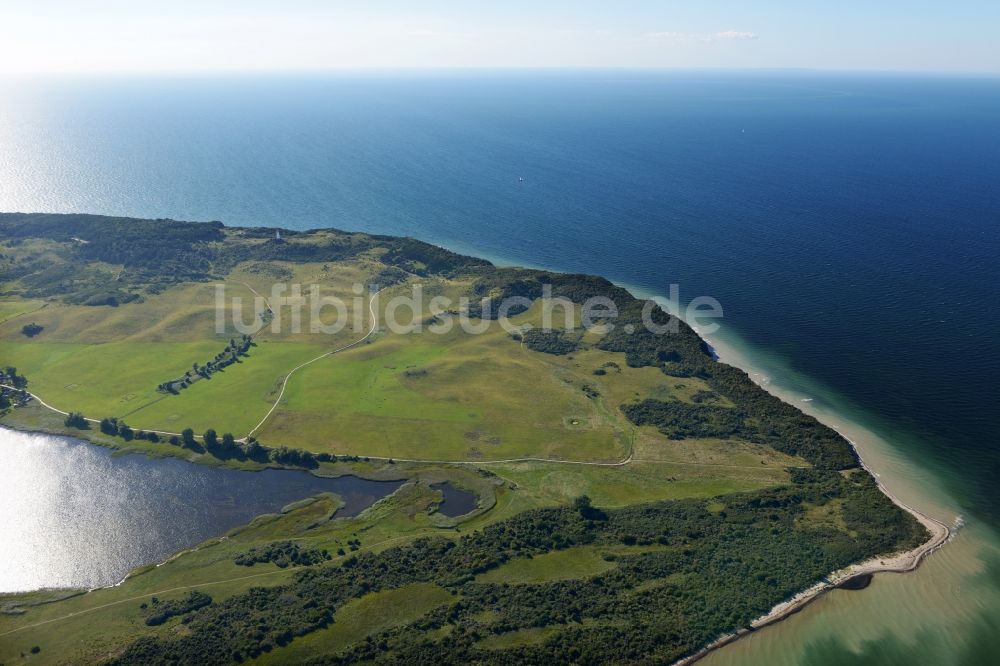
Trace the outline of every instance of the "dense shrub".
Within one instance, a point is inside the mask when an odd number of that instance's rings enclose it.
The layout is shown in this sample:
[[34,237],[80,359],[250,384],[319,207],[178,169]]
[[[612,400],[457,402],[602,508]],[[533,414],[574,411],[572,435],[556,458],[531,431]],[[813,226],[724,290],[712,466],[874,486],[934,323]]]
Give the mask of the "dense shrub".
[[578,343],[567,335],[565,331],[554,330],[548,331],[540,329],[532,329],[522,333],[522,338],[526,346],[532,350],[555,355],[563,355],[571,353],[578,349]]
[[292,565],[307,566],[319,563],[330,559],[329,553],[325,550],[314,548],[305,548],[291,541],[279,541],[260,547],[255,547],[234,556],[234,563],[243,566],[252,566],[258,563],[273,563],[282,568]]
[[212,598],[207,594],[195,590],[179,600],[169,601],[159,601],[154,597],[154,603],[151,614],[146,617],[145,624],[151,626],[156,626],[162,624],[173,617],[186,614],[212,604]]

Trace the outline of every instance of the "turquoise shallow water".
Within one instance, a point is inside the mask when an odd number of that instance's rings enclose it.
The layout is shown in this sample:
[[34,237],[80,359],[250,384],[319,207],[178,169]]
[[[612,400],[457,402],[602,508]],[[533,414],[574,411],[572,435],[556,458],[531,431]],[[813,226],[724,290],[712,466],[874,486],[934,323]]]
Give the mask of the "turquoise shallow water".
[[[0,82],[0,210],[74,211],[308,228],[326,226],[408,235],[505,261],[600,274],[653,295],[678,282],[683,299],[706,294],[721,300],[726,314],[718,341],[731,343],[742,361],[803,406],[865,430],[862,439],[908,493],[948,520],[960,514],[968,524],[954,545],[937,556],[956,577],[919,573],[875,585],[849,598],[873,612],[853,610],[813,642],[795,643],[812,626],[796,618],[773,632],[774,640],[740,659],[783,649],[790,662],[841,663],[846,650],[880,663],[898,663],[927,622],[948,616],[963,619],[948,631],[939,663],[960,662],[977,644],[995,645],[996,575],[995,530],[1000,523],[1000,409],[992,396],[1000,380],[1000,312],[996,277],[1000,259],[1000,79],[798,73],[681,73],[443,74],[258,78],[60,79]],[[872,617],[899,618],[878,632]],[[870,650],[855,639],[864,634],[874,641]],[[925,590],[916,601],[902,591]]]

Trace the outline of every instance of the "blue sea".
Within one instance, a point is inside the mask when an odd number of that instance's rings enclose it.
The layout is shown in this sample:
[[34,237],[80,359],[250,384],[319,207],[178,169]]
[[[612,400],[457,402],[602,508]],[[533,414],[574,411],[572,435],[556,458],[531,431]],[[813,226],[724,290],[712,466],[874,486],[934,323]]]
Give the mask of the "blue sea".
[[[961,627],[920,653],[939,649],[941,662],[976,661],[977,650],[997,647],[1000,583],[996,530],[1000,525],[1000,154],[1000,79],[986,77],[788,72],[438,72],[291,76],[13,79],[0,82],[0,211],[83,212],[296,228],[332,227],[415,237],[497,261],[602,275],[647,294],[664,294],[677,283],[683,300],[713,295],[725,308],[721,335],[757,359],[774,385],[796,391],[810,406],[843,414],[887,441],[894,455],[923,471],[970,527],[968,585],[992,585],[998,594],[938,612],[964,617]],[[855,657],[869,663],[902,663],[909,625],[889,626],[867,643],[850,643],[847,619],[838,636],[780,637],[780,651],[732,654],[737,663],[753,663],[766,652],[773,663],[840,663]],[[880,604],[877,585],[852,597]],[[947,605],[933,588],[940,576],[920,603]]]

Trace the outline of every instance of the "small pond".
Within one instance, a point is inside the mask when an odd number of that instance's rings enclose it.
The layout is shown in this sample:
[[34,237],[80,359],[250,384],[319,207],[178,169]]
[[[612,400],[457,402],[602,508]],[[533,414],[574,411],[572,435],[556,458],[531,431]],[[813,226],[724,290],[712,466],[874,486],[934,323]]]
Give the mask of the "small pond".
[[443,482],[431,485],[431,487],[443,493],[443,499],[438,508],[438,512],[449,517],[455,517],[464,515],[471,512],[477,508],[477,496],[473,493],[454,487],[450,482]]

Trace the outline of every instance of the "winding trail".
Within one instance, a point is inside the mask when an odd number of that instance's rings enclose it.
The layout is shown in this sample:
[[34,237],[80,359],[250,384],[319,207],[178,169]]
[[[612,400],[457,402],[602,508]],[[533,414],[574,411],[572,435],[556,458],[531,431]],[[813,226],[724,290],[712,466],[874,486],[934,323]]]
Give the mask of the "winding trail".
[[[371,315],[371,325],[367,333],[362,337],[348,344],[320,355],[314,358],[304,362],[290,370],[284,377],[277,397],[268,411],[256,426],[249,431],[246,436],[238,441],[245,441],[260,429],[269,418],[278,406],[283,396],[289,379],[296,371],[317,361],[361,344],[372,336],[378,328],[378,317],[374,307],[378,295],[386,288],[384,287],[373,293],[369,301],[369,311]],[[259,295],[252,287],[246,285],[255,295]],[[269,310],[273,311],[265,299]]]
[[635,460],[630,446],[626,457],[619,461],[585,461],[531,457],[488,460],[446,460],[398,458],[377,456],[360,456],[369,460],[428,464],[476,465],[477,466],[503,464],[535,462],[542,463],[552,463],[572,465],[618,467],[627,465],[633,462],[644,462]]
[[[625,457],[617,461],[590,461],[534,457],[523,457],[487,460],[476,459],[456,460],[399,458],[378,456],[361,456],[370,460],[423,464],[482,465],[497,465],[523,463],[536,463],[602,467],[623,467],[635,462],[654,464],[670,464],[688,466],[714,466],[751,469],[760,469],[752,466],[728,465],[682,461],[652,460],[640,460],[634,458],[634,435]],[[244,436],[235,441],[243,443],[260,430],[279,406],[290,378],[297,371],[324,358],[352,348],[366,341],[377,331],[379,321],[376,311],[376,302],[378,295],[389,287],[383,287],[371,295],[368,305],[371,321],[368,331],[360,338],[339,348],[323,353],[292,368],[282,379],[278,394],[268,410],[257,424]],[[0,383],[0,387],[17,390],[23,390],[45,408],[64,416],[70,414],[47,403],[38,395],[26,390]],[[267,298],[258,292],[253,286],[246,282],[238,282],[256,297],[261,299],[272,316],[277,315]],[[148,429],[145,431],[167,436],[182,436],[182,433]],[[101,420],[85,417],[86,421],[93,424],[99,424]],[[256,337],[264,327],[252,336]],[[194,435],[200,439],[201,435]]]
[[[0,388],[4,388],[22,392],[28,395],[44,407],[52,411],[61,415],[68,416],[69,412],[61,410],[47,403],[40,397],[36,394],[25,389],[5,384],[0,384]],[[146,432],[153,432],[159,435],[174,436],[182,436],[182,433],[147,429],[142,429]],[[82,418],[89,423],[99,424],[101,420],[85,417]]]
[[[666,461],[634,461],[633,456],[633,444],[630,443],[626,457],[618,461],[586,461],[530,457],[490,460],[444,460],[397,458],[373,456],[363,456],[370,460],[430,464],[487,465],[536,462],[543,463],[606,467],[620,467],[635,462],[668,462]],[[371,318],[371,324],[366,334],[350,343],[336,349],[321,354],[294,367],[282,378],[279,392],[271,406],[259,422],[243,437],[235,441],[245,442],[262,428],[280,404],[289,380],[293,374],[302,368],[322,359],[354,347],[366,341],[377,331],[379,320],[375,309],[378,295],[388,287],[384,287],[372,294],[368,305]],[[44,407],[64,416],[69,413],[47,403],[34,393],[23,390]],[[257,297],[262,299],[265,305],[272,314],[276,314],[265,296],[260,294],[248,283],[240,282]],[[146,430],[161,435],[181,437],[181,433],[156,430]],[[98,424],[100,420],[84,417],[89,423]],[[17,390],[16,387],[0,384],[1,387]],[[696,465],[701,463],[669,463]]]
[[[375,302],[378,296],[385,288],[375,291],[369,301],[369,309],[372,320],[370,328],[364,336],[348,344],[320,355],[297,366],[288,372],[282,380],[281,387],[278,395],[268,411],[260,421],[243,437],[235,441],[244,442],[262,427],[278,406],[283,396],[289,377],[298,370],[321,359],[356,346],[371,337],[378,328],[378,319],[375,309]],[[22,391],[44,407],[63,416],[68,416],[69,412],[61,410],[46,402],[38,395],[28,390],[5,384],[0,384],[0,388]],[[265,297],[259,294],[253,287],[246,283],[240,283],[247,287],[254,295],[262,299],[268,310],[275,314],[273,309]],[[174,436],[182,436],[182,433],[149,429],[143,429],[147,432],[153,432],[159,435]],[[84,417],[87,422],[94,424],[100,424],[100,419]]]
[[[689,666],[705,657],[711,652],[731,643],[752,632],[783,620],[849,579],[859,576],[888,572],[903,573],[915,570],[927,556],[946,544],[954,533],[947,525],[904,503],[885,486],[881,478],[865,462],[855,442],[839,432],[852,446],[863,469],[872,476],[880,490],[898,507],[909,513],[925,527],[931,535],[927,541],[912,550],[855,564],[830,574],[813,586],[780,603],[742,629],[722,636],[694,653],[675,662],[672,666]],[[522,463],[537,463],[608,467],[622,467],[635,462],[703,466],[711,467],[712,463],[700,463],[634,459],[634,438],[630,443],[626,457],[619,461],[584,461],[529,457],[492,460],[439,460],[364,456],[369,460],[430,464],[473,465],[477,466]],[[294,367],[283,377],[278,395],[265,415],[247,435],[236,441],[245,442],[264,425],[281,403],[289,378],[300,369],[327,357],[354,347],[368,340],[378,330],[378,318],[375,308],[376,298],[385,288],[373,293],[368,303],[372,324],[364,336],[346,345],[319,355]],[[92,607],[40,622],[19,627],[0,633],[0,638],[22,630],[64,620],[93,611],[166,593],[276,575],[287,571],[278,570],[234,578],[200,583],[161,590]],[[31,391],[0,383],[2,388],[24,391],[45,408],[62,415],[69,414],[49,404]],[[261,297],[271,314],[276,314],[268,301],[247,283],[242,283],[256,296]],[[378,545],[415,538],[420,534],[399,536],[373,545]],[[162,435],[180,437],[180,433],[155,430],[146,430]],[[90,423],[100,423],[96,419],[84,418]],[[744,467],[737,465],[719,465],[727,467]]]

